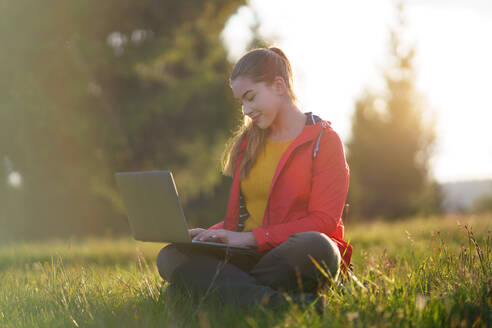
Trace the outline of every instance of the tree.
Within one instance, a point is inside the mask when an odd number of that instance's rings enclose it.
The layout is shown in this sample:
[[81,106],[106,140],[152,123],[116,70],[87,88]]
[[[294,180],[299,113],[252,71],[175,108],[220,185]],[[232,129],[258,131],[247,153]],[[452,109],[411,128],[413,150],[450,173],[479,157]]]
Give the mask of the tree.
[[489,193],[482,196],[473,202],[470,212],[473,213],[483,213],[492,212],[492,194]]
[[382,216],[390,218],[411,215],[421,211],[431,211],[438,206],[439,198],[437,185],[429,175],[429,162],[435,140],[434,122],[423,119],[426,111],[422,96],[415,88],[415,72],[413,64],[416,48],[412,45],[405,50],[401,36],[405,26],[403,4],[397,4],[398,25],[390,30],[390,42],[389,65],[382,71],[386,87],[382,92],[366,90],[356,102],[352,122],[352,135],[348,145],[348,161],[351,172],[351,183],[349,198],[354,214],[361,217],[369,217]]
[[106,231],[127,232],[126,215],[114,182],[113,173],[117,171],[163,169],[173,169],[180,191],[189,198],[209,192],[220,179],[218,160],[219,154],[236,117],[227,79],[230,68],[220,34],[227,19],[244,0],[136,1],[126,0],[58,2],[53,6],[31,1],[21,0],[3,4],[0,14],[0,38],[3,50],[0,54],[0,159],[7,157],[16,171],[21,173],[23,185],[15,189],[5,183],[5,164],[0,168],[0,240],[74,234],[100,234]]
[[[187,205],[185,209],[186,213],[192,224],[204,227],[208,227],[216,223],[220,220],[224,219],[229,194],[232,181],[231,177],[221,175],[220,182],[216,184],[212,191],[207,193],[201,193],[198,197],[194,197]],[[253,11],[254,20],[250,28],[251,37],[245,48],[246,51],[262,47],[269,47],[279,39],[275,35],[263,36],[260,32],[261,23],[257,13]],[[244,123],[240,108],[234,109],[238,115],[234,118],[233,127]],[[222,145],[222,151],[225,145]]]

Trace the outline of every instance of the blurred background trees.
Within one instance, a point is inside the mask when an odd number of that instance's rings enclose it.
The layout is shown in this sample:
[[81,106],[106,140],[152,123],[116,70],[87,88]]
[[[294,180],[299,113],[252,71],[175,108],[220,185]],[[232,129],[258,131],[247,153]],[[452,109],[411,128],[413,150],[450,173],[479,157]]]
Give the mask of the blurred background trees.
[[[125,212],[114,183],[113,173],[117,171],[173,169],[182,196],[186,200],[199,198],[201,194],[211,195],[222,180],[219,170],[219,154],[240,113],[234,106],[227,79],[231,67],[219,35],[226,21],[244,1],[167,1],[143,0],[63,2],[57,1],[51,6],[45,3],[22,0],[3,3],[0,15],[0,32],[3,49],[0,53],[0,162],[0,240],[76,234],[126,233],[128,229]],[[20,174],[21,183],[6,183],[14,170]],[[218,205],[215,213],[220,220],[225,210]]]
[[[57,2],[52,6],[39,2],[20,0],[4,3],[0,12],[0,38],[2,45],[0,56],[0,234],[0,242],[19,239],[34,239],[75,235],[128,234],[126,213],[114,181],[113,172],[171,169],[174,173],[180,195],[185,202],[185,211],[191,224],[206,227],[223,218],[231,181],[220,174],[219,158],[227,139],[241,119],[241,111],[235,104],[227,80],[232,67],[220,36],[226,22],[245,1],[203,1],[111,0],[103,3],[92,0],[81,2]],[[432,122],[423,120],[425,106],[415,88],[415,74],[412,64],[414,49],[402,47],[399,29],[391,32],[389,67],[383,72],[387,87],[385,92],[367,92],[357,101],[353,117],[352,138],[348,144],[348,159],[351,170],[349,198],[351,213],[366,218],[380,216],[391,218],[436,210],[439,203],[438,185],[429,177],[428,166],[435,138]],[[261,22],[257,20],[252,27],[252,39],[246,49],[271,45],[275,37],[267,40],[258,33]]]
[[483,195],[474,201],[469,212],[474,213],[488,213],[486,212],[492,213],[492,191],[491,193]]
[[352,135],[348,145],[348,161],[351,172],[351,180],[348,201],[351,205],[351,213],[360,218],[364,219],[377,217],[394,218],[420,213],[429,213],[439,210],[440,198],[438,184],[430,178],[429,163],[435,141],[434,121],[425,119],[426,109],[422,96],[415,88],[415,70],[413,64],[416,49],[413,45],[406,47],[402,39],[405,23],[403,5],[397,7],[398,24],[390,32],[388,67],[384,67],[383,75],[386,89],[379,91],[366,90],[357,101],[352,119]]

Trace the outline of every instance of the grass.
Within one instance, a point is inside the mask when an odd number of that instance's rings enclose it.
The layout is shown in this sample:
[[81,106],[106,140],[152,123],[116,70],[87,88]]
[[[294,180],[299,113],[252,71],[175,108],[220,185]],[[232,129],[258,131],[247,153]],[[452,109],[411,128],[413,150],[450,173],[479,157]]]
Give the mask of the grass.
[[260,308],[247,312],[242,309],[201,307],[195,308],[184,298],[178,304],[165,302],[164,293],[167,283],[160,278],[155,267],[155,257],[164,244],[141,243],[128,239],[112,240],[108,239],[62,240],[43,243],[21,243],[0,247],[0,327],[262,327],[374,327],[395,326],[410,327],[461,326],[492,327],[492,272],[490,231],[492,224],[492,215],[418,218],[390,223],[384,222],[350,225],[346,226],[346,236],[354,246],[354,273],[364,286],[360,287],[353,281],[345,281],[345,289],[335,284],[324,290],[328,300],[324,315],[319,316],[314,309],[303,310],[294,305],[288,312],[276,313]]

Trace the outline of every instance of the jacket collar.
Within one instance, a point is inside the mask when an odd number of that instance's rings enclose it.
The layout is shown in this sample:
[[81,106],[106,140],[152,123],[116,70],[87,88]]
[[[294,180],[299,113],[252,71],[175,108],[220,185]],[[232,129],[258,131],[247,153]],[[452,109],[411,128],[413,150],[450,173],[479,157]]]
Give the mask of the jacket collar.
[[301,145],[317,137],[322,129],[327,125],[332,123],[328,121],[324,121],[318,116],[311,113],[313,112],[309,112],[304,114],[306,115],[306,122],[304,127],[300,134],[296,137],[292,143],[290,144],[285,153],[290,154],[289,150]]

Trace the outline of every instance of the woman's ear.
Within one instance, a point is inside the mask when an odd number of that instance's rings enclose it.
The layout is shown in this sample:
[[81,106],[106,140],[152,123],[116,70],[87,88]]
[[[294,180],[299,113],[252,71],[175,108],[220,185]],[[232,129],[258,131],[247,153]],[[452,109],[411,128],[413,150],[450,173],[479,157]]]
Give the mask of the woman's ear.
[[288,93],[286,85],[284,79],[280,76],[276,76],[273,82],[273,89],[276,94],[280,96],[282,96]]

